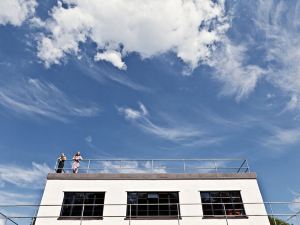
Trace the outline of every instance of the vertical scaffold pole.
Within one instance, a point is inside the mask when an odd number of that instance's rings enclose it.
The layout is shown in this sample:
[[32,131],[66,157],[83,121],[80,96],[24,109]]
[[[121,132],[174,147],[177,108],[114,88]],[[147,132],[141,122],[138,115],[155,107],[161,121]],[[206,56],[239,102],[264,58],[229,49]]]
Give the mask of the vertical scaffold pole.
[[228,221],[226,209],[224,202],[223,204],[223,208],[226,221],[226,225],[228,225]]
[[180,216],[179,203],[177,203],[177,217],[178,225],[180,225]]
[[131,225],[131,215],[132,211],[130,210],[132,210],[131,205],[130,203],[129,206],[129,225]]
[[82,213],[81,214],[80,225],[82,225],[82,222],[84,214],[85,205],[83,203]]
[[273,209],[271,203],[269,203],[269,208],[270,206],[272,220],[273,220],[275,225],[277,225],[277,223],[274,217],[274,214]]

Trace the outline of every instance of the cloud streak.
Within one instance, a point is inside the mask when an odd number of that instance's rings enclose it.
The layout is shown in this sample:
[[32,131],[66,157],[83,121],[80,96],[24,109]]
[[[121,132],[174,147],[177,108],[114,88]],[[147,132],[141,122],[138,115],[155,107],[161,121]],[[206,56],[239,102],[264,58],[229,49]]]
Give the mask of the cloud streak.
[[213,57],[207,62],[211,67],[215,69],[215,74],[213,78],[219,81],[223,84],[223,88],[221,92],[222,95],[227,95],[235,97],[236,101],[240,101],[248,96],[255,88],[258,81],[262,76],[265,72],[263,69],[256,65],[246,64],[246,57],[247,47],[242,44],[235,44],[231,41],[229,39],[225,39],[221,46],[219,50],[215,52]]
[[99,111],[100,111],[98,107],[92,106],[84,106],[80,104],[75,103],[60,90],[55,86],[51,83],[41,81],[37,79],[29,79],[10,85],[2,86],[0,89],[0,105],[19,114],[25,115],[36,116],[36,115],[53,119],[66,122],[68,121],[70,117],[91,117],[96,116]]
[[7,191],[0,191],[0,200],[1,204],[32,204],[32,200],[37,197],[34,195],[29,195],[23,194]]
[[32,168],[28,168],[17,166],[19,165],[4,164],[0,165],[0,180],[2,184],[8,183],[13,184],[19,187],[24,187],[36,189],[40,189],[43,187],[44,183],[46,180],[46,175],[52,170],[45,164],[40,164],[33,162],[32,164]]
[[290,101],[287,104],[287,110],[300,109],[300,104],[299,100],[300,92],[300,67],[299,63],[300,59],[300,49],[299,30],[300,22],[299,24],[300,14],[300,5],[299,1],[277,1],[271,0],[265,1],[259,0],[257,4],[258,8],[256,16],[256,23],[261,32],[263,32],[267,40],[265,44],[266,58],[271,72],[268,77],[268,81],[272,83],[275,86],[279,88],[290,97]]
[[300,129],[297,128],[293,128],[287,129],[277,127],[273,127],[271,131],[272,133],[272,135],[268,137],[264,140],[261,142],[265,145],[273,148],[277,148],[279,149],[286,146],[293,145],[299,143],[300,137]]
[[109,80],[130,88],[134,90],[139,91],[149,92],[151,90],[150,89],[131,80],[130,79],[123,71],[114,69],[115,68],[110,68],[106,65],[102,65],[100,66],[91,60],[90,60],[86,54],[84,54],[81,58],[80,60],[75,63],[76,67],[89,77],[100,83],[105,83],[106,80]]
[[150,115],[147,109],[143,103],[139,103],[139,108],[138,110],[128,107],[119,107],[118,110],[125,118],[126,120],[131,122],[140,129],[144,132],[151,134],[163,139],[174,142],[179,143],[185,144],[187,143],[191,144],[192,142],[198,140],[193,144],[197,143],[198,145],[202,143],[202,144],[206,145],[206,144],[210,145],[220,141],[221,140],[214,137],[210,137],[204,132],[189,124],[179,125],[175,122],[171,124],[162,125],[155,123],[150,119]]

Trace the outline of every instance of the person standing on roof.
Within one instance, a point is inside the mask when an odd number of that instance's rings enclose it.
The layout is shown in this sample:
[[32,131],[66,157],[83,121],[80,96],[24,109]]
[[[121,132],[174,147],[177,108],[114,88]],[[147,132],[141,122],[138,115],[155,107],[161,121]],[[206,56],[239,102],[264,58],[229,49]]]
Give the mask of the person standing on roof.
[[64,172],[64,163],[66,160],[67,159],[64,153],[61,153],[60,157],[57,159],[57,167],[56,171],[57,173],[61,173]]
[[82,158],[80,152],[78,151],[73,157],[73,163],[72,165],[73,173],[78,173],[78,169],[80,166],[80,160],[84,159]]

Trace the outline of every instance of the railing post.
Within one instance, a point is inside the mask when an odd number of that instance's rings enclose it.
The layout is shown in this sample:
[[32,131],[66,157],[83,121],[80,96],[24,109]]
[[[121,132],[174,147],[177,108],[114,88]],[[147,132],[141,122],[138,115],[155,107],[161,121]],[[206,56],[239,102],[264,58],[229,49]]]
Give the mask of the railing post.
[[82,213],[81,214],[80,225],[82,225],[82,221],[83,219],[85,206],[83,202]]
[[186,172],[186,163],[184,158],[183,160],[183,168],[185,174]]
[[228,221],[227,214],[226,210],[225,205],[226,204],[222,203],[225,217],[226,221],[226,225],[228,225]]
[[246,172],[248,171],[248,173],[252,172],[250,170],[249,164],[247,159],[246,158],[247,171]]
[[7,223],[7,218],[5,218],[5,220],[4,225],[8,224]]
[[131,225],[131,215],[132,211],[130,210],[132,210],[131,205],[130,203],[129,206],[129,225]]
[[216,173],[218,173],[218,170],[217,165],[215,160],[213,160],[215,168]]
[[58,160],[56,160],[54,171],[56,172],[58,165]]
[[88,162],[87,173],[89,173],[90,167],[90,162],[91,160],[89,158]]
[[152,158],[151,163],[151,173],[155,172],[154,171],[154,160]]
[[176,203],[177,207],[177,217],[178,225],[180,225],[180,216],[179,203]]

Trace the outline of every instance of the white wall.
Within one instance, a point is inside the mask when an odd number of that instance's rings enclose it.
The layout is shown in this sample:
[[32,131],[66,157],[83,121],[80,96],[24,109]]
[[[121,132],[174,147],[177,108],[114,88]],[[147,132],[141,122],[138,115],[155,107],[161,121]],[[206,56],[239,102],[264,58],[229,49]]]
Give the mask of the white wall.
[[[189,203],[201,203],[200,191],[215,191],[234,190],[241,191],[241,195],[244,203],[263,202],[256,179],[241,179],[223,180],[218,180],[48,180],[46,185],[41,204],[46,205],[52,204],[57,205],[63,204],[64,191],[75,191],[97,192],[101,191],[106,192],[105,197],[105,204],[127,204],[127,191],[179,191],[179,200],[180,204]],[[229,219],[227,224],[225,219],[203,219],[200,217],[184,217],[186,216],[202,216],[202,205],[191,205],[187,206],[181,205],[181,214],[183,217],[179,222],[180,225],[269,225],[267,216],[251,216],[247,219]],[[155,224],[160,225],[178,225],[178,220],[133,220],[130,222],[124,219],[126,215],[126,205],[122,206],[105,206],[103,214],[104,220],[86,220],[82,221],[82,225],[92,225],[96,224],[109,225],[151,225]],[[37,216],[55,216],[55,218],[37,219],[36,225],[80,225],[80,221],[76,220],[57,220],[61,207],[47,207],[41,207]],[[263,205],[250,205],[244,204],[246,215],[267,215]],[[107,216],[122,216],[118,218],[105,217]]]

